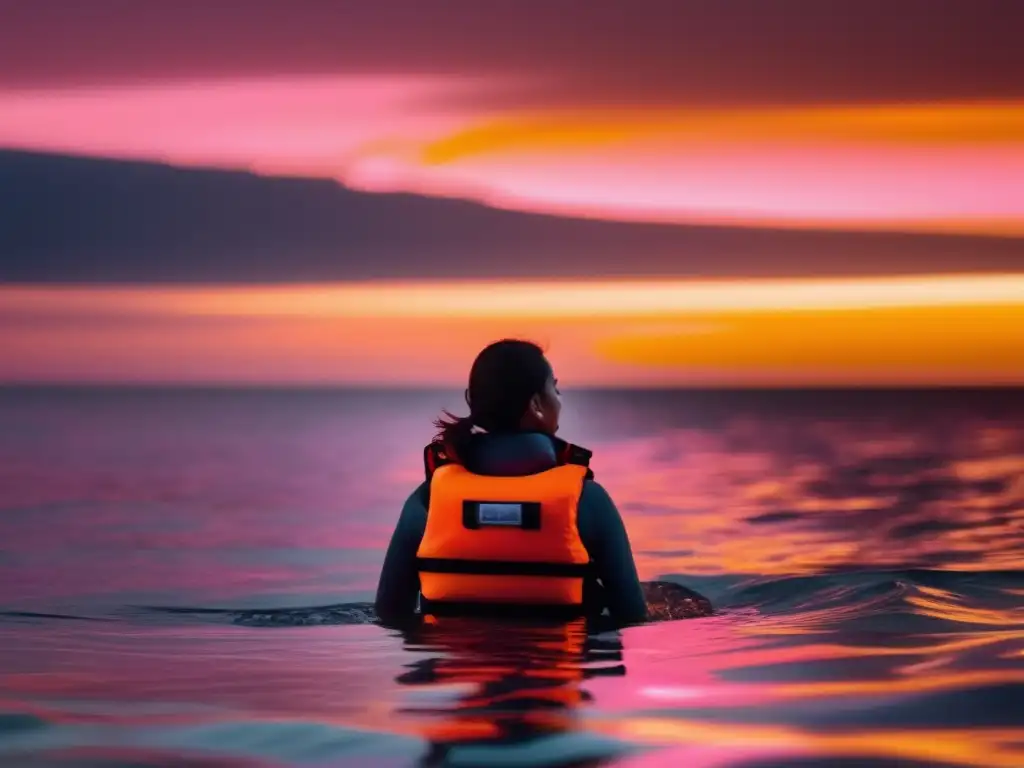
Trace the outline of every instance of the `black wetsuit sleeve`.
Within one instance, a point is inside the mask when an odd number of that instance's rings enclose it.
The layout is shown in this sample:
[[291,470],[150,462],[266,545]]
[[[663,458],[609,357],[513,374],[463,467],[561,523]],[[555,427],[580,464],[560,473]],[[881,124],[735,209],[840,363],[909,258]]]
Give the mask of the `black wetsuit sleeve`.
[[416,556],[425,531],[427,515],[427,486],[425,482],[411,494],[404,505],[387,549],[376,593],[375,608],[378,617],[384,622],[394,622],[409,618],[415,612],[420,586]]
[[581,497],[577,523],[581,538],[590,555],[596,570],[596,576],[602,583],[604,600],[613,619],[622,623],[634,623],[646,619],[647,609],[626,530],[619,511],[605,489],[595,481],[590,480],[585,483]]

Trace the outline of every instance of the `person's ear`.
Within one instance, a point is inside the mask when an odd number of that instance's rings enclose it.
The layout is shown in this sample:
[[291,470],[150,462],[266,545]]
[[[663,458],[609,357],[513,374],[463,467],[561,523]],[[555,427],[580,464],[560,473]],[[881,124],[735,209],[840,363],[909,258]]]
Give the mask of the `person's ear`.
[[529,405],[529,411],[537,421],[543,421],[543,408],[541,395],[538,393],[531,397]]
[[464,398],[467,406],[471,408],[470,395],[468,387],[464,392]]

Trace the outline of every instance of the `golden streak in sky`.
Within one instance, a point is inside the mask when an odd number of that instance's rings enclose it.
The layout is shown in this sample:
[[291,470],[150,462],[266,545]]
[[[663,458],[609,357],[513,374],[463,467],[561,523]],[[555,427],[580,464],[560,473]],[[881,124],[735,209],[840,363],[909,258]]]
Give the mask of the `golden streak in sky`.
[[750,386],[992,384],[1024,384],[1024,274],[873,278],[704,281],[609,281],[361,283],[314,286],[151,287],[0,287],[0,380],[87,380],[460,385],[477,350],[496,338],[518,335],[546,345],[564,383],[577,386]]
[[629,141],[670,139],[681,142],[770,141],[942,144],[1019,144],[1024,138],[1024,103],[948,103],[880,105],[841,105],[822,107],[722,109],[667,109],[640,111],[605,110],[547,111],[496,119],[475,125],[425,146],[423,160],[429,164],[446,164],[475,155],[545,148],[568,150],[589,147],[611,147]]
[[1016,305],[1024,302],[1024,274],[1008,274],[833,278],[784,278],[745,280],[650,280],[386,281],[308,285],[171,287],[88,287],[0,288],[5,308],[37,311],[130,312],[153,315],[243,316],[384,317],[520,317],[543,318],[650,316],[688,313],[866,310],[902,307],[942,307],[984,305]]

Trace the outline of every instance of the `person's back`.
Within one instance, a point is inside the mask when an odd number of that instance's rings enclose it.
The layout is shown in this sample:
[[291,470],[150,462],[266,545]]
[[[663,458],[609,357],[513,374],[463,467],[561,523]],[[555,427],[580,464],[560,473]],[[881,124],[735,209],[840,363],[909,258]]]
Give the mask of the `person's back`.
[[386,555],[377,592],[376,611],[382,620],[396,623],[413,615],[418,597],[426,614],[447,609],[474,610],[490,606],[505,612],[517,606],[563,608],[595,615],[606,607],[617,622],[630,623],[645,619],[646,608],[625,529],[617,509],[587,467],[590,453],[556,438],[560,402],[553,374],[540,348],[526,342],[504,340],[485,349],[474,364],[466,397],[472,411],[470,417],[437,422],[442,434],[424,451],[427,479],[407,500]]

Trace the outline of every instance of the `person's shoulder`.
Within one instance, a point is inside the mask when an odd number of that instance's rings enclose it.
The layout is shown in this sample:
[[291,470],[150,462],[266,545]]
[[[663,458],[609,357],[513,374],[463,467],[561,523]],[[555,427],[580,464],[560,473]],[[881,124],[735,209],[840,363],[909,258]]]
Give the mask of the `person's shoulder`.
[[396,527],[396,534],[412,539],[421,537],[425,531],[429,504],[429,483],[423,482],[410,493],[402,507]]
[[595,479],[591,477],[584,480],[582,491],[580,497],[580,505],[581,509],[585,507],[589,509],[596,507],[610,507],[614,508],[614,504],[608,491]]
[[430,486],[429,481],[424,480],[411,492],[406,501],[406,505],[415,504],[421,505],[425,508],[429,506]]
[[582,540],[592,557],[598,557],[607,552],[609,546],[613,546],[616,539],[616,532],[622,529],[622,519],[618,509],[607,490],[596,480],[588,479],[584,481],[577,511],[577,526]]

